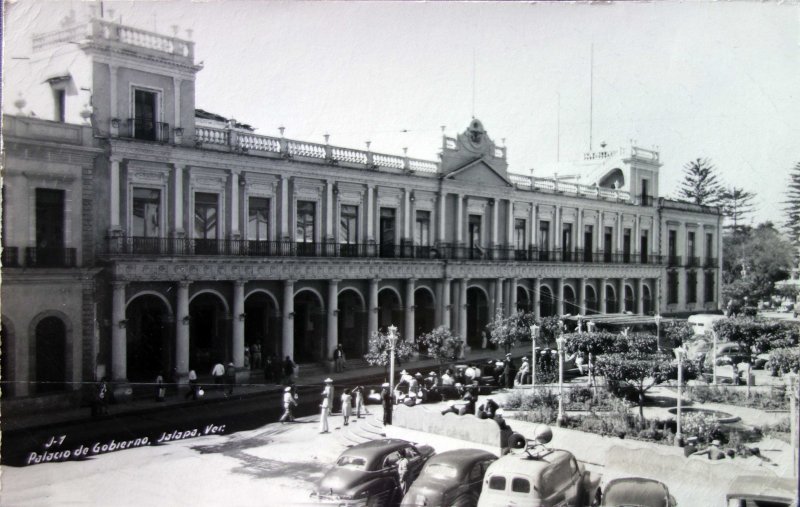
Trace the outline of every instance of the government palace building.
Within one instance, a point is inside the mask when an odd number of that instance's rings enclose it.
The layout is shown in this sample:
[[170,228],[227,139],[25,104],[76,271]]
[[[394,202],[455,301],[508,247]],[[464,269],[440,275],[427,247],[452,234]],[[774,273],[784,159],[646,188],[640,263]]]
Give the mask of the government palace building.
[[443,136],[437,161],[320,143],[256,134],[251,126],[199,109],[195,103],[196,64],[193,42],[94,18],[33,37],[27,72],[6,76],[3,125],[2,344],[3,397],[19,403],[77,404],[83,384],[105,376],[116,383],[152,382],[161,371],[185,381],[190,368],[204,375],[220,360],[244,369],[245,349],[258,342],[265,355],[290,356],[300,364],[325,364],[339,342],[350,359],[364,355],[370,334],[394,324],[407,342],[440,325],[449,326],[472,349],[484,347],[483,332],[496,313],[531,312],[537,316],[618,313],[671,316],[720,308],[721,211],[659,196],[660,153],[635,146],[586,154],[569,172],[582,172],[582,180],[516,174],[508,168],[506,147],[497,145],[479,119],[465,119],[463,132]]

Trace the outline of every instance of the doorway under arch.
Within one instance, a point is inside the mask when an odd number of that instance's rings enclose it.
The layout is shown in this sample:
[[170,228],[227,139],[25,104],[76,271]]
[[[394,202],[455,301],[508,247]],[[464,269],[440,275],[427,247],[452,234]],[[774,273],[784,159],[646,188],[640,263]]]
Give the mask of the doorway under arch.
[[380,330],[385,332],[389,326],[393,325],[397,327],[403,340],[408,340],[404,326],[404,319],[403,312],[401,308],[401,301],[397,293],[390,289],[383,288],[378,295],[378,304],[379,308],[378,317],[378,325]]
[[587,284],[585,287],[586,293],[585,300],[586,298],[586,314],[588,315],[595,314],[599,313],[598,303],[595,290],[593,286]]
[[635,312],[635,299],[634,292],[631,286],[625,284],[625,294],[624,307],[626,312]]
[[528,291],[525,287],[519,286],[517,288],[517,307],[514,311],[527,313],[532,311],[532,303]]
[[50,316],[40,320],[35,329],[35,359],[36,363],[35,386],[35,393],[46,393],[63,391],[67,388],[66,349],[66,327],[64,323],[59,317]]
[[565,285],[564,288],[564,310],[565,314],[574,315],[580,314],[579,306],[577,305],[575,293],[571,286]]
[[249,348],[256,344],[260,345],[262,363],[271,355],[278,360],[283,357],[281,347],[282,343],[280,314],[274,299],[264,292],[256,291],[247,296],[244,303],[245,321],[245,347]]
[[361,296],[354,289],[347,289],[338,294],[338,340],[342,345],[347,359],[360,358],[368,351],[367,328],[367,316]]
[[425,288],[415,289],[414,298],[415,303],[414,318],[415,323],[414,328],[414,341],[416,342],[421,334],[427,333],[433,330],[435,326],[435,306],[433,296],[429,290]]
[[325,350],[327,342],[325,336],[326,317],[323,304],[319,296],[314,292],[308,289],[299,291],[294,297],[294,362],[299,363],[308,363],[322,360],[329,356],[329,351]]
[[643,315],[649,315],[653,313],[653,306],[651,294],[649,287],[647,285],[643,285],[642,303],[643,303]]
[[[467,289],[467,319],[466,342],[469,347],[479,349],[483,347],[483,334],[490,320],[488,298],[486,294],[482,289],[476,287],[472,287]],[[488,333],[486,333],[488,341]]]
[[618,308],[614,289],[611,285],[606,285],[605,289],[606,298],[605,313],[609,314],[612,313],[618,313]]
[[196,296],[190,301],[189,309],[190,323],[190,368],[203,373],[211,370],[212,366],[218,362],[226,363],[232,361],[232,345],[229,338],[227,313],[226,307],[220,296],[210,291]]
[[552,292],[549,287],[545,285],[541,285],[540,290],[540,316],[543,317],[553,316],[556,315],[555,302]]
[[154,295],[148,294],[138,296],[129,302],[126,309],[127,361],[127,373],[128,379],[134,382],[151,382],[160,374],[167,378],[171,371],[171,367],[173,354],[171,337],[172,321],[170,310],[162,299]]

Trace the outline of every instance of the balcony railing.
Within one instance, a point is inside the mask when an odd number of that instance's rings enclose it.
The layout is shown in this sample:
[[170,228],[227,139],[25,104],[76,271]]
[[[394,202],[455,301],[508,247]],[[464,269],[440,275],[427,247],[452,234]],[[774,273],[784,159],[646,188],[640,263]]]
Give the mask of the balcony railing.
[[140,118],[129,118],[125,123],[124,128],[120,128],[119,137],[166,143],[170,142],[170,125],[167,123],[151,121]]
[[27,247],[25,250],[25,267],[65,267],[67,268],[76,266],[76,248],[49,248]]
[[717,268],[718,266],[718,258],[708,257],[705,259],[704,266],[706,268]]
[[19,251],[18,247],[3,247],[0,261],[1,261],[3,267],[19,267]]
[[667,265],[670,267],[677,267],[681,265],[682,261],[682,260],[681,256],[673,255],[669,255],[667,259]]
[[641,194],[637,197],[639,197],[639,203],[641,206],[645,206],[649,207],[653,206],[654,202],[654,199],[652,195],[645,194]]
[[626,263],[659,264],[663,262],[662,257],[656,255],[646,256],[599,253],[595,254],[582,250],[567,251],[555,250],[522,249],[502,247],[490,248],[446,245],[428,246],[414,245],[410,243],[394,244],[275,241],[212,239],[125,237],[124,237],[107,238],[106,253],[110,255],[200,256],[290,257],[330,257],[351,258],[426,259],[494,260],[526,262],[583,263],[605,263],[622,264]]
[[686,267],[688,268],[699,267],[700,265],[700,258],[695,256],[688,256],[686,260]]

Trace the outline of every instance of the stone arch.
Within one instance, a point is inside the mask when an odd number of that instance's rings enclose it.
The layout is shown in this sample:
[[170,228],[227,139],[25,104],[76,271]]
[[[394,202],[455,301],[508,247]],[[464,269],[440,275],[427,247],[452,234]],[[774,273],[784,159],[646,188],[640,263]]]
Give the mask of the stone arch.
[[[461,337],[466,340],[467,345],[473,348],[482,348],[488,345],[489,334],[485,327],[490,323],[491,319],[489,303],[489,295],[483,287],[476,285],[467,288],[467,322],[466,337]],[[484,345],[484,332],[488,343]]]
[[436,301],[435,296],[429,287],[422,286],[416,288],[414,292],[414,340],[416,341],[421,334],[427,333],[433,330],[435,326],[435,305]]
[[606,303],[604,311],[606,313],[617,313],[618,309],[616,297],[616,291],[614,287],[610,284],[605,284],[604,288],[605,292]]
[[35,393],[61,392],[68,388],[69,376],[72,370],[73,360],[72,347],[73,329],[71,321],[67,315],[57,310],[48,310],[38,314],[31,320],[29,328],[30,344],[29,342],[30,379]]
[[296,291],[294,295],[294,316],[292,325],[294,326],[294,360],[298,363],[306,363],[318,361],[324,359],[327,346],[325,327],[327,323],[324,299],[318,291],[309,287],[305,287]]
[[624,289],[624,308],[626,312],[636,312],[636,304],[635,293],[633,288],[630,284],[625,284]]
[[161,293],[156,291],[150,290],[142,290],[129,297],[125,305],[126,311],[129,305],[137,298],[143,296],[153,296],[161,300],[164,304],[167,309],[170,316],[174,316],[172,305],[168,298]]
[[402,309],[403,301],[398,291],[392,287],[382,287],[378,293],[378,305],[379,309],[378,316],[378,327],[384,332],[389,325],[394,325],[399,329],[402,339],[406,340],[406,333],[404,327],[404,318]]
[[[280,349],[282,342],[281,334],[282,322],[278,300],[271,292],[265,289],[258,288],[247,292],[244,298],[245,328],[245,347],[251,351],[250,358],[251,369],[259,369],[269,355],[274,356],[272,361],[279,361],[281,356]],[[260,356],[251,352],[256,350],[255,345],[260,349]]]
[[160,374],[167,378],[170,372],[170,365],[174,363],[174,340],[172,339],[174,327],[174,318],[171,308],[167,299],[157,292],[147,290],[139,292],[128,300],[125,313],[126,325],[126,368],[128,379],[134,382],[151,382]]
[[532,301],[528,289],[522,285],[517,285],[517,307],[515,310],[519,312],[532,312]]
[[348,287],[339,291],[337,297],[337,310],[338,340],[342,345],[347,359],[361,357],[368,351],[367,320],[366,302],[362,294],[356,288]]
[[579,304],[576,297],[576,292],[572,285],[568,283],[564,283],[564,300],[560,303],[563,303],[564,314],[576,315],[580,314]]
[[205,289],[191,296],[189,303],[190,329],[190,368],[200,371],[210,371],[213,365],[218,362],[226,363],[232,361],[232,333],[230,329],[230,311],[226,300],[220,292],[210,289]]

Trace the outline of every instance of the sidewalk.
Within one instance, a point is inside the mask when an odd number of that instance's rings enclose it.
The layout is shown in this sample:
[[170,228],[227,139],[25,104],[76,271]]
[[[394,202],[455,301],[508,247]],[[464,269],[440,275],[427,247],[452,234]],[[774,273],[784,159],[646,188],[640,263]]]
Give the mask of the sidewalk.
[[[181,386],[176,394],[172,392],[163,402],[156,402],[154,397],[135,399],[129,402],[108,405],[108,416],[116,416],[128,414],[140,414],[201,404],[232,402],[239,399],[283,392],[284,386],[280,384],[264,383],[262,370],[253,370],[251,374],[251,383],[235,385],[233,396],[225,396],[225,389],[213,389],[214,383],[210,376],[201,376],[198,380],[198,384],[204,387],[205,395],[197,400],[186,399],[187,386]],[[21,415],[2,414],[2,431],[37,428],[91,419],[91,406],[44,411],[38,413]],[[365,378],[383,376],[386,369],[381,366],[373,366],[354,369],[347,369],[341,373],[328,373],[315,367],[310,374],[304,375],[301,364],[300,375],[294,382],[298,387],[322,385],[325,378],[329,377],[334,380],[334,386],[354,384]],[[395,368],[395,380],[399,379],[399,372],[403,369],[425,373],[440,366],[437,362],[431,359],[408,360]],[[483,349],[473,349],[455,364],[470,362],[480,363],[488,360],[504,357],[504,353],[499,350]],[[530,344],[524,344],[512,349],[512,355],[517,358],[530,353]]]

